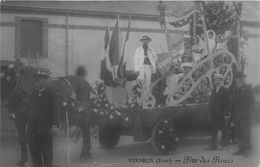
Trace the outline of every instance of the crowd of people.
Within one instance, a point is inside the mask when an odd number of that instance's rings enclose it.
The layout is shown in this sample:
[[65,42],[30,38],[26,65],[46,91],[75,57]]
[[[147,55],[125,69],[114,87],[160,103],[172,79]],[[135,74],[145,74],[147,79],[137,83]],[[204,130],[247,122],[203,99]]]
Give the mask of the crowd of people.
[[227,89],[221,86],[221,84],[223,81],[223,76],[220,74],[216,74],[214,78],[214,89],[213,89],[209,104],[210,115],[210,119],[212,126],[212,133],[211,144],[209,149],[213,150],[217,150],[217,136],[219,129],[221,132],[221,149],[226,150],[229,143],[229,135],[231,122],[234,125],[235,129],[236,142],[238,143],[238,150],[232,154],[237,155],[241,154],[248,158],[251,154],[251,142],[250,138],[251,134],[251,119],[254,108],[254,96],[250,86],[245,83],[246,76],[242,73],[238,73],[236,77],[235,84],[234,88],[232,89],[232,93]]
[[[216,33],[212,30],[208,30],[207,32],[208,44],[209,48],[209,52],[211,55],[214,51],[222,49],[227,50],[228,50],[228,42],[231,37],[232,37],[232,33],[231,31],[227,31],[222,35],[220,35],[216,36]],[[192,53],[194,64],[198,64],[197,63],[208,55],[207,52],[206,40],[202,34],[202,36],[196,35],[193,40]]]

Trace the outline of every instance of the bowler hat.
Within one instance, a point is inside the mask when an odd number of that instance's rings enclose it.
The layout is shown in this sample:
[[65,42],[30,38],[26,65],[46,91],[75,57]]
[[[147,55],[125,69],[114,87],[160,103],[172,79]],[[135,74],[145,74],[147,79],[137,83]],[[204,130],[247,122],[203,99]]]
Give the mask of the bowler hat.
[[148,40],[149,42],[153,40],[148,36],[141,36],[143,37],[139,40],[142,41]]

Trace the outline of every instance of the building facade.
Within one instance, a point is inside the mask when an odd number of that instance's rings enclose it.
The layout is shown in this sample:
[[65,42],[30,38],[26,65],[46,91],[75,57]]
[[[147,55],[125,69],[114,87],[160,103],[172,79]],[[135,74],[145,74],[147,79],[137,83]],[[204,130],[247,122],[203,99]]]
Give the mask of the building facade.
[[[52,73],[52,77],[55,77],[74,74],[75,68],[79,65],[85,65],[88,69],[89,73],[88,80],[92,83],[99,78],[100,62],[103,56],[103,51],[105,30],[109,25],[110,37],[118,16],[119,18],[119,24],[122,36],[122,44],[127,30],[129,16],[131,16],[131,22],[130,35],[125,52],[128,70],[133,70],[133,59],[135,48],[139,45],[139,40],[142,35],[148,35],[153,39],[150,44],[154,49],[156,53],[164,53],[168,51],[165,33],[161,29],[159,22],[159,12],[157,7],[160,3],[155,1],[145,2],[138,1],[134,2],[127,1],[123,2],[109,1],[104,2],[84,1],[75,2],[71,1],[64,2],[60,1],[53,2],[53,1],[42,2],[30,1],[16,1],[7,2],[2,2],[1,9],[0,31],[1,33],[1,60],[12,60],[15,55],[21,55],[24,63],[28,65],[39,66],[49,68]],[[255,63],[254,59],[260,60],[254,56],[259,50],[259,24],[257,14],[255,16],[249,13],[245,13],[242,18],[244,26],[249,30],[249,43],[247,51],[250,56],[249,60]],[[189,37],[188,25],[179,29],[175,29],[172,27],[168,27],[170,33],[184,33],[186,37]],[[190,5],[190,2],[176,2],[172,3],[168,3],[172,8],[180,10]],[[252,65],[248,65],[248,74],[255,70],[260,71],[259,67]],[[256,6],[255,3],[259,6],[258,1],[243,5],[247,7]],[[30,43],[29,41],[35,41]]]

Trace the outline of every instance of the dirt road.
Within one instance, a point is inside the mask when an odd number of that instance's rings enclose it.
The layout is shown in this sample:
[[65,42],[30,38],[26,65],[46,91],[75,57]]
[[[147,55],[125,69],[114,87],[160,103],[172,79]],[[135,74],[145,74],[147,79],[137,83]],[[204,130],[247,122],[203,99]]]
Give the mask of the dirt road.
[[[158,167],[162,166],[165,167],[169,166],[170,167],[259,167],[260,163],[260,148],[257,142],[260,141],[260,128],[253,127],[252,131],[253,133],[253,153],[251,157],[247,158],[240,156],[233,156],[232,152],[236,151],[236,145],[230,145],[228,149],[223,151],[219,150],[215,151],[210,151],[206,150],[210,141],[210,137],[190,137],[180,142],[178,148],[172,154],[163,156],[156,155],[149,142],[134,142],[131,136],[121,136],[120,141],[114,149],[108,150],[103,149],[99,144],[97,140],[92,140],[92,158],[85,160],[79,158],[81,143],[81,139],[75,144],[72,140],[70,143],[70,167],[90,167],[94,166],[111,167],[117,166],[128,167],[142,167],[140,166]],[[15,167],[15,164],[19,156],[19,148],[16,140],[16,136],[2,136],[1,144],[0,157],[1,158],[0,165],[2,167]],[[54,140],[54,167],[66,167],[66,138],[61,136],[56,136]],[[26,166],[30,167],[30,159]]]

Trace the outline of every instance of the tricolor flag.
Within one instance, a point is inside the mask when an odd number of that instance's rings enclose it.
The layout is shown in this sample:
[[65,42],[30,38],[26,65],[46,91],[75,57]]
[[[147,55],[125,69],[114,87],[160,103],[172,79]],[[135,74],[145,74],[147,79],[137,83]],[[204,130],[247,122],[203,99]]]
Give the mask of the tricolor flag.
[[117,19],[117,21],[113,30],[110,43],[109,48],[109,59],[112,66],[117,65],[119,64],[120,50],[119,33],[119,19]]
[[122,78],[125,77],[126,73],[126,63],[124,59],[125,50],[127,41],[128,41],[129,37],[130,27],[131,21],[131,17],[129,17],[128,27],[126,35],[124,44],[123,53],[120,59],[120,61],[117,74],[118,76],[118,77]]
[[103,56],[102,54],[103,58],[103,60],[101,60],[101,64],[100,77],[104,82],[107,86],[113,85],[114,80],[113,79],[113,75],[111,71],[108,69],[111,68],[111,65],[108,58],[108,52],[109,36],[109,29],[108,25],[105,33],[104,42]]

